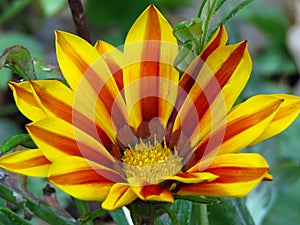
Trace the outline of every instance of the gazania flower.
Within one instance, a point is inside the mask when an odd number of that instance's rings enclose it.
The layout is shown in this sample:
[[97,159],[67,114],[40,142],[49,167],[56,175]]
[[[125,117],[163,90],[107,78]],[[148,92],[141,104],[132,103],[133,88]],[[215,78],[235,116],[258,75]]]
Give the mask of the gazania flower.
[[149,201],[174,202],[174,195],[191,195],[233,197],[243,197],[261,181],[271,179],[267,162],[261,155],[253,153],[237,153],[246,147],[255,144],[279,133],[289,126],[299,113],[300,101],[298,97],[284,94],[264,95],[257,95],[240,104],[233,106],[236,100],[246,84],[251,71],[251,59],[247,49],[247,41],[232,45],[226,45],[228,37],[224,26],[219,28],[200,55],[194,60],[182,76],[173,68],[173,62],[178,52],[178,46],[170,25],[154,6],[149,6],[134,23],[127,36],[122,51],[117,49],[105,42],[99,40],[94,47],[75,35],[60,31],[56,31],[56,51],[59,65],[69,86],[57,80],[41,80],[10,83],[17,106],[32,122],[26,126],[38,149],[20,151],[2,156],[0,160],[0,167],[13,172],[30,176],[47,177],[49,181],[70,195],[83,200],[103,201],[102,207],[111,210],[131,203],[137,199]]

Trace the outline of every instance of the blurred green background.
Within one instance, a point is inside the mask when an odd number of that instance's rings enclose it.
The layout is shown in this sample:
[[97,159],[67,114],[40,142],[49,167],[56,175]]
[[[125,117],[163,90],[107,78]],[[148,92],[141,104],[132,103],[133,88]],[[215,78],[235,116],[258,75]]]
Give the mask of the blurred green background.
[[[300,67],[300,1],[294,0],[256,0],[244,9],[226,25],[230,38],[229,42],[234,43],[247,39],[253,60],[253,70],[251,78],[239,101],[260,93],[289,93],[300,95],[299,71]],[[286,131],[272,139],[247,149],[245,151],[259,152],[266,157],[270,165],[274,181],[262,183],[245,199],[257,225],[294,225],[299,224],[300,218],[300,140],[300,117]],[[66,0],[49,1],[45,0],[0,0],[0,55],[7,48],[14,45],[21,45],[29,49],[33,57],[56,63],[54,48],[54,30],[58,29],[75,33],[72,18]],[[168,20],[174,25],[186,19],[196,17],[201,1],[191,0],[141,0],[137,1],[129,0],[85,0],[83,3],[94,43],[98,39],[102,39],[117,46],[123,43],[126,33],[139,14],[151,3],[155,4],[163,13]],[[13,135],[25,132],[24,126],[28,121],[19,113],[14,104],[11,93],[8,89],[7,81],[19,79],[7,69],[1,69],[0,74],[0,143]],[[222,210],[217,204],[209,207],[211,225],[232,224],[229,222],[225,222]],[[37,195],[41,195],[41,191],[45,182],[40,180],[32,179],[30,187]],[[226,10],[230,10],[231,4],[238,0],[232,0],[227,2],[216,18],[221,17]],[[60,193],[60,200],[64,206],[68,206],[68,198]]]

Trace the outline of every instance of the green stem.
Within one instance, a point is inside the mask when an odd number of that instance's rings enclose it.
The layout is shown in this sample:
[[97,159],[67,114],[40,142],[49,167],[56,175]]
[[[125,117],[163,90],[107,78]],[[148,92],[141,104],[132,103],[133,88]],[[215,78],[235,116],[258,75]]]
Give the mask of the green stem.
[[200,218],[200,224],[203,225],[209,225],[208,215],[207,210],[207,205],[205,204],[199,204]]
[[180,225],[177,219],[175,214],[172,212],[170,208],[165,206],[161,206],[160,208],[164,210],[168,215],[170,218],[172,222],[172,224],[176,225]]
[[211,2],[212,1],[208,0],[206,4],[208,4],[208,14],[206,20],[204,24],[205,24],[201,40],[201,50],[200,48],[201,52],[203,50],[205,45],[206,45],[208,32],[210,25],[211,20],[215,12],[215,8],[216,6],[217,0],[213,0],[213,2],[211,6]]
[[101,208],[88,214],[86,214],[80,217],[78,220],[80,223],[81,224],[87,224],[88,221],[96,219],[98,217],[106,212],[106,210],[105,210]]
[[[79,215],[79,217],[83,216],[89,213],[90,213],[90,209],[89,208],[88,203],[87,201],[83,201],[72,197],[73,202],[76,209]],[[89,220],[91,221],[87,221],[86,220],[85,225],[93,225],[93,221]]]

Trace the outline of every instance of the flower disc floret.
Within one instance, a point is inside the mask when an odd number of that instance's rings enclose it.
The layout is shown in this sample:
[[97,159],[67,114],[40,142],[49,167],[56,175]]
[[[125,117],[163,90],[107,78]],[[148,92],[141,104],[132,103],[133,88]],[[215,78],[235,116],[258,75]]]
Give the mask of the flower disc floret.
[[149,141],[146,142],[141,139],[139,143],[134,146],[134,148],[130,146],[124,152],[124,156],[122,157],[123,167],[126,175],[128,179],[132,178],[136,178],[141,179],[145,181],[150,184],[156,184],[179,172],[182,167],[182,158],[178,156],[177,149],[171,150],[167,145],[165,139],[164,139],[163,143],[158,143],[156,139],[155,139],[153,144]]

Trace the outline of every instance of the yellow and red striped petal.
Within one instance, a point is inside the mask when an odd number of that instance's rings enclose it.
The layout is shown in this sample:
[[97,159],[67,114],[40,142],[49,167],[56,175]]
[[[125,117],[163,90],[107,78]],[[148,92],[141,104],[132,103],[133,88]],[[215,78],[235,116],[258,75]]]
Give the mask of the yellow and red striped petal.
[[174,180],[178,181],[182,183],[200,183],[205,181],[209,182],[214,180],[214,179],[218,178],[218,176],[214,174],[206,172],[191,172],[189,173],[185,173],[177,174],[173,176],[167,178],[167,180]]
[[186,169],[189,169],[200,161],[202,157],[209,159],[208,162],[217,154],[232,153],[237,152],[248,146],[252,142],[262,133],[273,119],[283,101],[283,100],[275,97],[262,95],[257,95],[238,105],[230,112],[225,120],[219,123],[219,127],[203,139],[195,149],[192,156],[187,160]]
[[193,184],[185,186],[179,190],[177,194],[182,195],[202,195],[207,196],[230,197],[242,197],[249,193],[257,184],[265,178],[269,167],[267,163],[263,157],[258,154],[251,153],[247,154],[225,154],[217,156],[210,166],[205,171],[215,174],[220,177],[210,182],[205,182],[198,184]]
[[[56,48],[58,61],[63,74],[73,90],[75,91],[74,103],[74,107],[88,118],[96,123],[100,128],[100,123],[111,137],[115,137],[114,125],[119,128],[123,126],[126,122],[126,107],[123,98],[120,96],[119,89],[104,58],[100,56],[100,55],[96,48],[92,46],[84,40],[77,36],[65,32],[57,31],[56,34]],[[119,116],[111,115],[112,111]]]
[[63,157],[70,156],[81,156],[94,161],[100,163],[105,166],[112,167],[115,161],[113,157],[109,153],[99,142],[87,134],[78,129],[77,129],[70,124],[58,118],[47,118],[27,125],[27,129],[29,133],[34,141],[39,147],[43,152],[47,158],[53,162]]
[[106,62],[113,76],[120,91],[122,91],[124,86],[123,81],[123,74],[122,67],[124,63],[123,60],[123,53],[119,50],[113,46],[106,42],[100,40],[96,42],[95,48],[104,59]]
[[281,132],[287,128],[298,116],[300,112],[300,97],[291,95],[283,94],[274,94],[270,96],[272,96],[276,97],[280,99],[283,99],[284,101],[280,106],[278,110],[278,111],[273,119],[268,125],[262,134],[255,140],[250,144],[253,145],[271,137]]
[[114,182],[100,174],[107,172],[111,173],[113,172],[97,164],[80,157],[71,156],[69,157],[64,157],[59,160],[55,161],[52,165],[49,172],[48,178],[50,182],[54,184],[62,190],[67,193],[74,197],[82,200],[91,201],[103,201],[107,195],[110,189]]
[[17,106],[20,111],[29,119],[33,121],[34,121],[47,117],[46,113],[41,107],[34,97],[33,91],[31,87],[30,82],[26,81],[27,82],[14,83],[16,82],[9,82],[9,85],[13,92],[13,95]]
[[49,169],[51,165],[51,163],[43,154],[41,150],[37,149],[33,149],[31,150],[24,150],[16,152],[11,153],[3,156],[0,159],[0,168],[2,168],[11,172],[20,174],[28,176],[45,177],[47,177]]
[[[50,117],[56,117],[61,119],[71,124],[73,123],[75,126],[93,137],[94,138],[101,141],[108,148],[112,145],[114,141],[104,129],[104,126],[96,125],[93,118],[89,118],[85,115],[83,110],[78,109],[72,105],[74,100],[74,92],[73,92],[61,82],[56,80],[41,80],[37,81],[30,81],[29,84],[33,92],[32,94],[42,110]],[[95,128],[96,131],[93,133],[91,128]]]
[[[202,62],[206,61],[206,60],[210,54],[218,48],[226,45],[228,38],[227,32],[224,26],[220,25],[217,30],[205,48],[200,55],[200,58],[196,60],[193,64],[196,64],[197,61],[199,65],[199,69],[202,65],[200,64],[200,60],[201,58]],[[180,82],[180,86],[188,93],[192,87],[195,81],[196,77],[192,77],[190,73],[186,72],[188,73],[181,77]]]
[[129,184],[121,183],[115,183],[111,188],[105,200],[102,204],[102,208],[108,210],[113,210],[121,207],[131,203],[132,202],[137,198],[137,196],[130,186]]
[[72,123],[72,104],[74,97],[74,95],[72,91],[60,81],[56,80],[39,80],[37,81],[30,81],[29,85],[30,85],[33,90],[33,92],[36,102],[38,102],[41,107],[46,113],[50,117],[57,117],[68,122],[68,123]]
[[60,31],[55,31],[56,41],[56,52],[59,65],[65,78],[72,89],[76,90],[79,84],[82,77],[88,68],[99,59],[100,55],[90,44],[81,38],[75,35],[66,32]]
[[171,191],[167,189],[160,187],[159,185],[149,184],[150,185],[145,185],[135,186],[137,185],[132,186],[133,191],[134,191],[139,198],[146,201],[155,201],[168,202],[172,203],[174,202],[174,198]]
[[127,105],[130,112],[129,122],[132,127],[137,128],[142,121],[148,121],[155,117],[160,117],[165,124],[172,111],[176,97],[177,89],[177,85],[179,74],[173,66],[173,62],[178,52],[178,48],[176,39],[173,35],[171,26],[155,7],[151,5],[144,11],[132,26],[125,40],[124,53],[124,67],[123,71],[124,77],[125,96]]
[[245,102],[238,105],[228,114],[226,121],[226,132],[224,137],[224,141],[219,151],[220,154],[237,152],[248,146],[248,145],[260,135],[274,118],[284,101],[283,99],[277,98],[272,96],[258,95],[249,99]]
[[225,46],[228,40],[228,35],[226,30],[224,26],[222,25],[220,26],[219,26],[217,30],[212,37],[204,49],[201,53],[200,56],[203,61],[205,61],[211,53],[219,47],[221,46]]
[[180,108],[174,124],[173,131],[181,129],[186,136],[190,136],[192,146],[195,146],[205,135],[209,133],[220,120],[224,118],[232,106],[243,89],[250,75],[251,69],[251,59],[248,51],[246,42],[241,42],[240,44],[224,46],[219,47],[209,55],[204,64],[200,56],[196,58],[183,76],[184,82],[180,82],[180,86],[184,91],[178,97],[176,108]]

